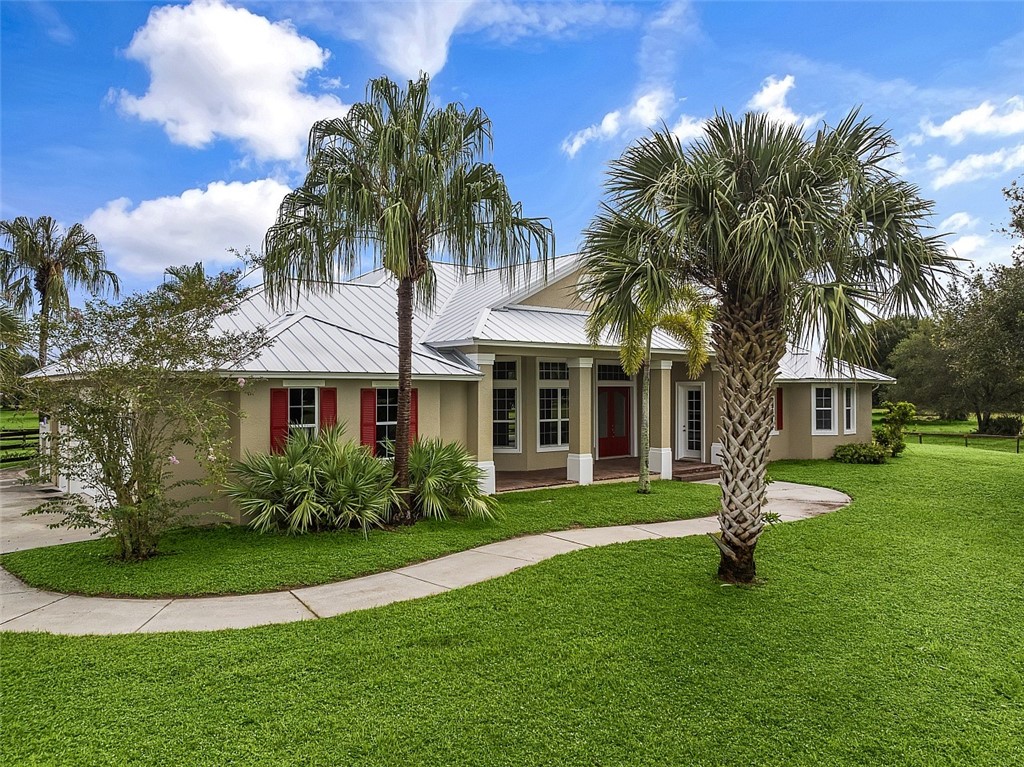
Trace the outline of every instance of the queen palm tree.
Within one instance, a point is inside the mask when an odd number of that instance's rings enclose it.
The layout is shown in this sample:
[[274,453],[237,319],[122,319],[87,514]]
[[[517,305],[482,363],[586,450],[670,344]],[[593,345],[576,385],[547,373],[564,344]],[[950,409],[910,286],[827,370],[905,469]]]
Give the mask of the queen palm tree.
[[119,281],[116,274],[106,268],[106,257],[95,236],[77,223],[65,231],[52,217],[42,216],[36,219],[21,217],[0,222],[0,236],[7,242],[0,250],[0,292],[15,310],[27,315],[31,312],[38,296],[39,308],[39,365],[47,364],[48,327],[51,320],[64,314],[71,307],[69,294],[72,289],[83,289],[95,294],[110,290],[115,297],[119,294]]
[[798,127],[773,122],[764,115],[749,114],[738,120],[722,112],[709,121],[703,136],[686,147],[665,128],[631,146],[610,168],[607,189],[615,203],[640,212],[654,205],[676,252],[675,279],[706,289],[718,302],[711,340],[723,382],[721,534],[713,537],[720,550],[719,577],[728,582],[750,582],[756,577],[754,550],[762,529],[774,380],[789,338],[820,341],[826,365],[834,359],[864,360],[871,340],[865,325],[878,316],[922,312],[935,304],[944,292],[942,276],[956,272],[956,260],[946,253],[939,236],[925,233],[934,204],[886,167],[896,145],[888,131],[852,112],[833,128],[823,127],[810,138]]
[[688,364],[691,376],[698,376],[708,360],[707,334],[713,310],[692,285],[680,283],[673,274],[678,258],[672,251],[673,244],[664,227],[658,225],[653,209],[642,214],[604,205],[585,232],[581,250],[579,295],[590,307],[587,329],[591,343],[597,344],[607,330],[618,336],[621,367],[631,377],[641,373],[641,397],[640,464],[638,493],[650,493],[650,375],[653,334],[660,327],[678,338],[688,347]]
[[[554,243],[551,228],[544,219],[523,217],[521,204],[512,200],[501,173],[480,158],[492,147],[492,123],[480,108],[468,110],[456,103],[437,108],[430,101],[428,76],[423,75],[403,89],[386,77],[370,80],[365,101],[352,106],[345,117],[319,121],[312,127],[307,156],[309,168],[304,184],[284,197],[276,223],[266,234],[263,263],[268,296],[280,304],[307,288],[328,290],[336,280],[359,272],[365,255],[388,271],[397,282],[398,312],[398,408],[394,468],[398,486],[408,488],[413,298],[428,306],[433,297],[432,259],[444,256],[465,270],[496,266],[504,268],[510,281],[537,255],[546,263]],[[411,518],[407,507],[401,513],[404,522]]]

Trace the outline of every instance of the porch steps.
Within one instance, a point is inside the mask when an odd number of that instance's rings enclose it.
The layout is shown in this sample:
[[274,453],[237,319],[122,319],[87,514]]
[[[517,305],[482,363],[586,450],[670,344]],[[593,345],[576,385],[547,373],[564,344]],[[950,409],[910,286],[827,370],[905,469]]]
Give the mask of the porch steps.
[[713,479],[718,479],[720,476],[720,467],[713,465],[694,462],[693,464],[676,462],[673,469],[673,480],[679,481],[690,482]]

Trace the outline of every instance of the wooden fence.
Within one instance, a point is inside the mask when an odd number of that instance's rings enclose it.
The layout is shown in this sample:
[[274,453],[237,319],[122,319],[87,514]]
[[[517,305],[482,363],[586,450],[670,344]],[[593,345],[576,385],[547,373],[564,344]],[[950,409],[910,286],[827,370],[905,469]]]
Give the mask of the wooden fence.
[[993,435],[973,433],[933,432],[907,431],[906,434],[912,436],[918,436],[919,444],[923,444],[923,436],[963,439],[965,447],[968,447],[970,439],[994,439],[1015,440],[1016,446],[1016,453],[1021,453],[1021,442],[1023,435],[1012,436],[1000,435]]
[[0,465],[25,461],[38,454],[39,434],[39,429],[25,429],[23,430],[0,430]]

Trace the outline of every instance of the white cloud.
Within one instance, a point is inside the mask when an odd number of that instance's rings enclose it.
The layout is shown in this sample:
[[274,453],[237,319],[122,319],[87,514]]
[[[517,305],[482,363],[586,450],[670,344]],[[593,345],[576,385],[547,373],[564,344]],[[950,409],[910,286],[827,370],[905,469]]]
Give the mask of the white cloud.
[[805,129],[817,123],[823,117],[824,113],[818,113],[811,115],[802,115],[793,111],[786,103],[788,93],[795,85],[795,77],[790,74],[780,79],[774,76],[767,77],[762,83],[761,89],[753,95],[747,105],[749,109],[767,114],[772,120],[797,125]]
[[530,2],[520,3],[503,0],[480,2],[476,0],[385,0],[370,3],[299,4],[288,8],[296,17],[346,38],[361,42],[380,63],[399,76],[414,79],[423,71],[435,76],[445,67],[452,40],[457,34],[478,33],[508,45],[526,37],[565,38],[594,27],[617,28],[633,24],[637,15],[633,8],[610,2]]
[[1024,100],[1020,97],[1012,97],[1000,108],[987,101],[974,108],[962,111],[938,125],[926,120],[922,121],[921,128],[931,138],[946,138],[953,144],[958,144],[971,135],[1007,136],[1024,132]]
[[671,129],[672,133],[683,143],[703,135],[706,128],[707,121],[702,119],[695,118],[689,115],[682,114]]
[[50,4],[46,2],[33,2],[25,4],[26,8],[44,28],[50,40],[61,45],[70,45],[75,41],[76,37],[73,31],[63,19],[58,11]]
[[973,261],[978,267],[985,267],[994,264],[1009,264],[1011,261],[1013,245],[1005,240],[995,240],[991,237],[978,235],[964,235],[949,243],[949,248],[957,257]]
[[974,228],[978,223],[978,219],[965,212],[956,212],[943,220],[939,226],[939,230],[946,231],[958,232],[961,230]]
[[274,222],[281,201],[290,188],[270,178],[247,183],[214,181],[204,189],[189,189],[180,195],[144,201],[134,207],[127,197],[113,200],[91,214],[83,224],[97,236],[117,270],[144,277],[159,276],[167,266],[195,263],[200,260],[209,265],[221,266],[233,263],[234,257],[227,252],[228,248],[259,250],[267,228]]
[[939,189],[956,184],[994,176],[1024,168],[1024,143],[1015,147],[1002,149],[986,154],[972,154],[947,166],[937,164],[935,168],[941,170],[933,180],[934,188]]
[[674,98],[670,89],[656,88],[641,94],[630,104],[620,109],[607,113],[600,122],[575,132],[562,141],[561,150],[572,159],[587,143],[596,140],[605,140],[624,135],[634,135],[644,129],[653,128],[667,117],[673,105]]
[[240,142],[258,160],[295,160],[303,155],[308,131],[315,120],[344,114],[347,108],[335,95],[314,95],[304,91],[304,79],[309,72],[322,69],[330,54],[311,40],[298,34],[289,22],[272,22],[245,9],[233,8],[218,0],[199,0],[187,6],[164,6],[152,10],[145,25],[136,32],[125,55],[144,64],[150,72],[149,90],[140,97],[124,91],[113,94],[122,110],[141,119],[161,123],[172,142],[198,148],[220,137]]

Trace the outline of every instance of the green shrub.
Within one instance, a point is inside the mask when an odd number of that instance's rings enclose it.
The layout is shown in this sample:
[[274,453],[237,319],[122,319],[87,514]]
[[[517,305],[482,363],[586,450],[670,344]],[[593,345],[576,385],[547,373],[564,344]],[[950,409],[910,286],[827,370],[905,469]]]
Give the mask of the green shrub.
[[295,533],[358,527],[366,533],[369,527],[384,525],[397,498],[391,466],[373,457],[368,448],[344,439],[342,428],[331,428],[313,437],[303,432],[290,435],[282,454],[249,454],[233,468],[234,481],[226,485],[226,492],[239,506],[254,528],[261,531],[279,530]]
[[837,446],[834,450],[832,459],[839,462],[853,464],[883,464],[890,453],[889,448],[873,443],[852,443]]
[[1016,436],[1020,434],[1024,425],[1024,420],[1021,416],[1004,415],[991,417],[986,428],[982,433],[993,435],[1012,436]]
[[883,425],[874,428],[873,433],[874,443],[886,450],[893,457],[897,457],[906,449],[906,442],[902,435],[902,432],[898,432],[891,427]]
[[418,439],[411,448],[409,462],[411,503],[415,515],[429,518],[444,519],[453,516],[472,518],[493,519],[496,515],[496,499],[481,492],[479,482],[483,473],[469,453],[460,444],[453,442],[446,443],[438,439]]

